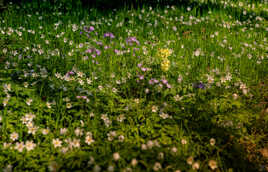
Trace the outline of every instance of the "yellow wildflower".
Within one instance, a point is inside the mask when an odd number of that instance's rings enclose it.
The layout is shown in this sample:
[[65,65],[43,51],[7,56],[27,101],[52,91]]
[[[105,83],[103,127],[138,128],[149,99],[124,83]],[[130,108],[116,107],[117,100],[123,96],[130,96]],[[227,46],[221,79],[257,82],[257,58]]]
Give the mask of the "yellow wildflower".
[[162,59],[161,68],[164,72],[167,72],[170,66],[170,61],[168,59],[164,59],[163,61]]
[[160,57],[165,59],[166,58],[170,56],[172,52],[170,49],[159,49],[158,53],[158,57],[159,55]]

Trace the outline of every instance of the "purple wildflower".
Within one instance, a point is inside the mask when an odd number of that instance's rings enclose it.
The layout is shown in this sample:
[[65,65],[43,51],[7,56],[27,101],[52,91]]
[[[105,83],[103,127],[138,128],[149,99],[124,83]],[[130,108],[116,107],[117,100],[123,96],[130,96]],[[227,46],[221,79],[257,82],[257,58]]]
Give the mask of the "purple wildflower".
[[205,89],[205,85],[201,82],[197,82],[199,83],[194,83],[193,86],[194,88]]
[[95,50],[97,55],[100,55],[101,53],[101,51],[97,49]]
[[116,49],[114,51],[118,56],[120,53],[120,51]]
[[94,27],[92,26],[89,27],[85,26],[84,29],[85,32],[89,32],[94,31]]
[[138,40],[137,41],[136,37],[130,37],[126,39],[126,43],[130,45],[133,45],[131,44],[136,43],[138,46],[140,44]]
[[137,51],[139,50],[139,48],[135,48],[132,50]]
[[163,79],[161,80],[163,84],[168,84],[168,81],[165,79]]
[[94,31],[95,30],[93,26],[90,26],[89,29],[90,31]]
[[92,49],[90,48],[86,50],[86,53],[92,53]]
[[116,37],[112,34],[114,33],[108,32],[106,33],[104,33],[104,37],[107,37],[114,38]]
[[101,41],[97,41],[96,43],[97,45],[101,45],[102,47],[103,43]]
[[109,33],[104,33],[104,37],[109,37]]
[[141,74],[139,77],[140,80],[143,80],[144,78],[143,74],[142,76]]
[[142,67],[141,69],[143,72],[147,71],[147,68]]
[[171,86],[170,84],[166,84],[167,88],[169,88],[170,90]]
[[155,79],[154,78],[154,83],[158,83],[159,81]]
[[205,86],[201,81],[198,86],[198,88],[203,89],[205,89]]
[[115,38],[115,37],[111,32],[110,34],[110,38]]
[[104,49],[108,49],[110,47],[106,45],[105,44]]

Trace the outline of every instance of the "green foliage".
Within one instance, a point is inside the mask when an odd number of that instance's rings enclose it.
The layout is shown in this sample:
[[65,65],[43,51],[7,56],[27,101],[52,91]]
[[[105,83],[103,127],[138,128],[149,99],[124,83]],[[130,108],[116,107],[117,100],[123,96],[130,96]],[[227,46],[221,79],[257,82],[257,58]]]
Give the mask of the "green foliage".
[[[265,78],[267,72],[267,22],[263,13],[267,8],[267,3],[263,2],[236,1],[220,2],[211,0],[173,1],[132,0],[124,1],[118,0],[111,3],[105,0],[93,2],[69,0],[55,1],[39,2],[35,1],[18,4],[10,4],[5,12],[0,14],[0,156],[0,169],[18,171],[172,171],[187,171],[217,171],[257,171],[268,162],[264,151],[267,147],[268,118],[267,101],[267,82]],[[125,7],[107,12],[109,8],[114,8],[120,6]],[[86,5],[97,7],[86,9]],[[102,8],[107,8],[104,13]],[[178,6],[170,6],[178,3]]]

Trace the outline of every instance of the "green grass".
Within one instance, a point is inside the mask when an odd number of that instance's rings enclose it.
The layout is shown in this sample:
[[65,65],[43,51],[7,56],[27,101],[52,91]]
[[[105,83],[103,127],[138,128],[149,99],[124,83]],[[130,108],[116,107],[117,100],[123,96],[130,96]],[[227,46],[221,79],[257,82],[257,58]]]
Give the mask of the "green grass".
[[45,3],[35,3],[9,4],[7,9],[0,15],[0,141],[0,169],[18,171],[174,171],[263,171],[267,170],[268,130],[268,84],[267,1],[223,1],[227,4],[211,1],[195,1],[176,6],[162,6],[112,10],[104,11],[94,8],[88,9],[80,7],[68,11],[62,5],[50,6]]

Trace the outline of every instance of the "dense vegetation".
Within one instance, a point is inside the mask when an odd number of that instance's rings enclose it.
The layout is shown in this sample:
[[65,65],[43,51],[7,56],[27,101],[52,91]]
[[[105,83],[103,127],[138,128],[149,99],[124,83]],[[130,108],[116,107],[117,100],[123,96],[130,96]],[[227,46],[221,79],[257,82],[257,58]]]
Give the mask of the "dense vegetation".
[[72,1],[56,1],[9,3],[0,16],[0,156],[0,169],[7,171],[163,171],[268,171],[268,42],[267,1],[234,0],[222,1],[192,0],[171,4],[164,2],[143,5],[137,0],[138,5],[126,5],[122,8],[110,8],[106,10],[97,5],[85,8],[82,1],[74,6]]

